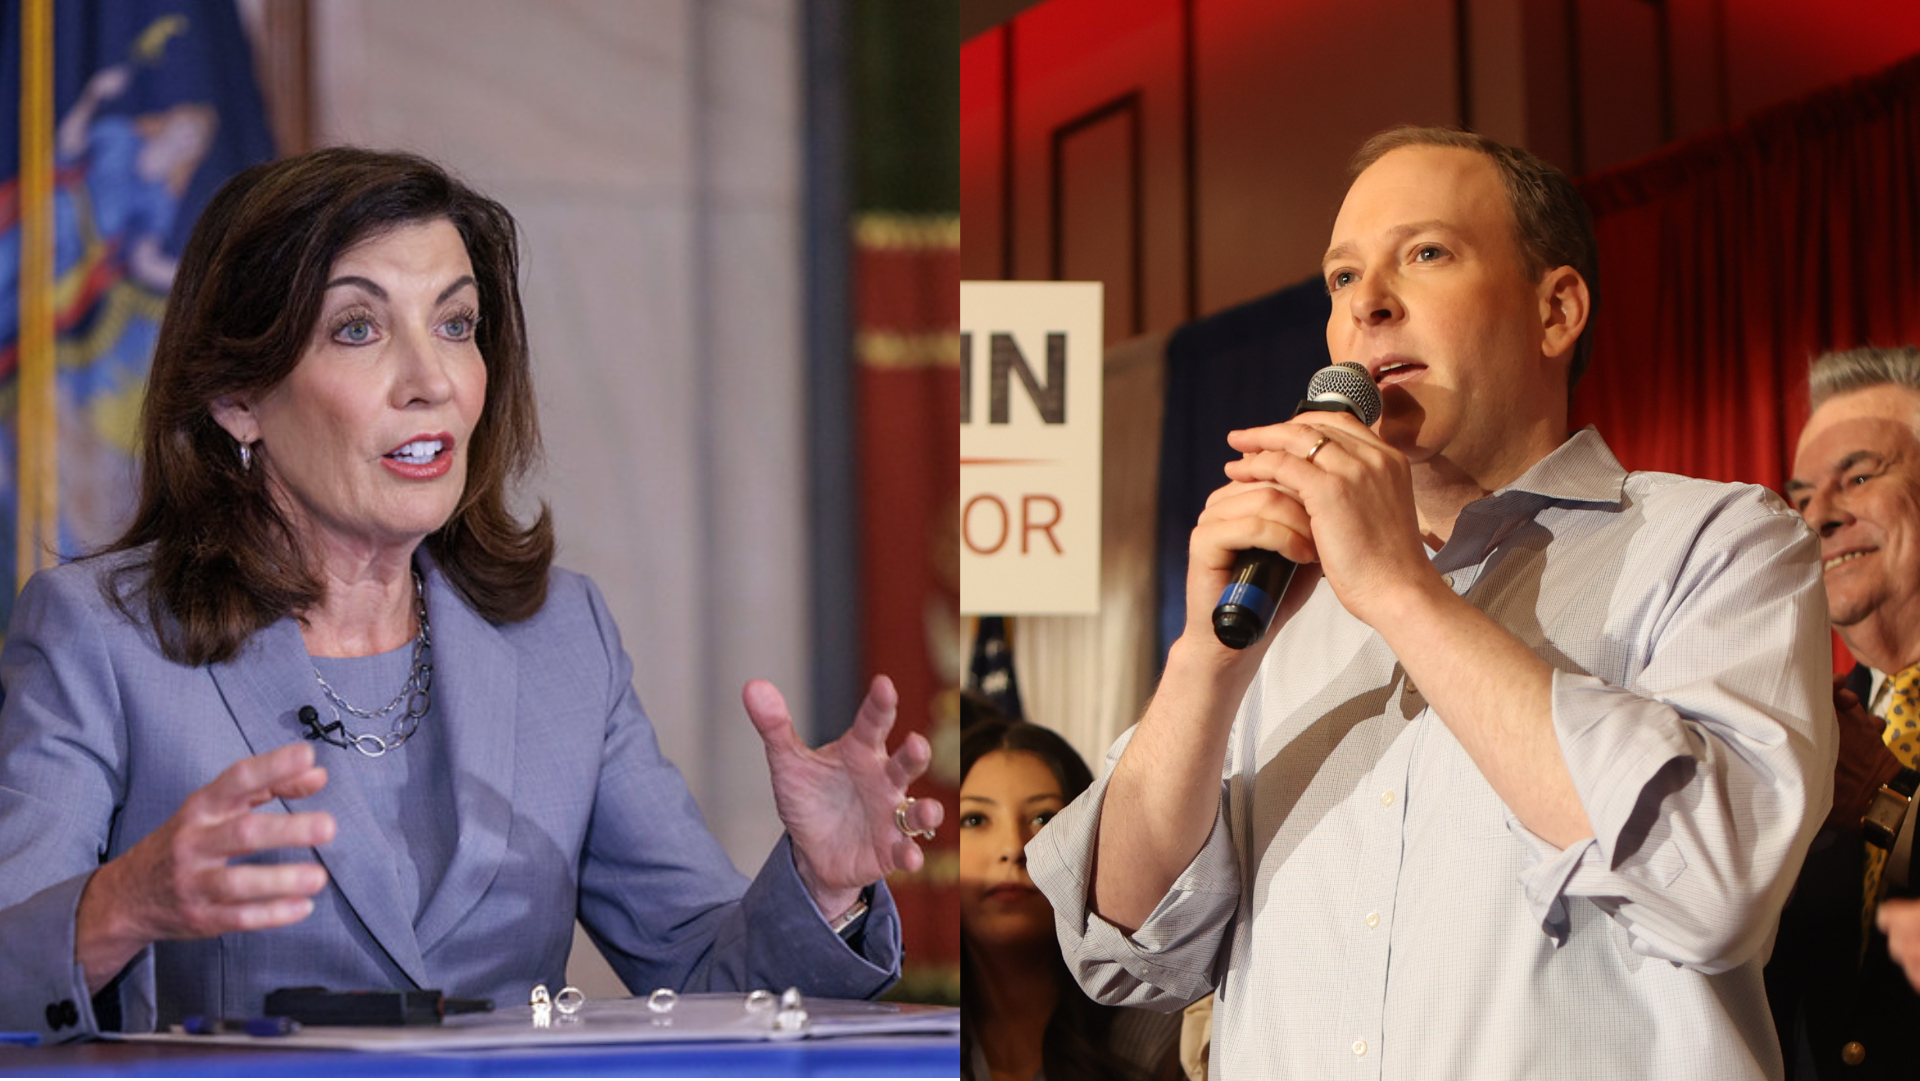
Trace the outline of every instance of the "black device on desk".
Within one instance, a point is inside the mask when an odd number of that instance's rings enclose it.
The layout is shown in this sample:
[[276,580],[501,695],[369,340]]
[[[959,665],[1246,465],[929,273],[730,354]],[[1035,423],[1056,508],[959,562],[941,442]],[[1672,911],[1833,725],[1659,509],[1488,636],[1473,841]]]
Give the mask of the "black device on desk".
[[304,1025],[325,1026],[376,1026],[439,1025],[445,1015],[491,1011],[491,1000],[447,997],[440,990],[330,991],[322,986],[279,988],[266,997],[264,1013],[268,1016],[289,1018]]

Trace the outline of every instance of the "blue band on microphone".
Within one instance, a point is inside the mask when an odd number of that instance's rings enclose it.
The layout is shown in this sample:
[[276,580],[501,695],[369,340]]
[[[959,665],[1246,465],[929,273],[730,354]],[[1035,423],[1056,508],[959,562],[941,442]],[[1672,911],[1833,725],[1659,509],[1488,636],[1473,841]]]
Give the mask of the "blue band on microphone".
[[1216,606],[1235,605],[1247,608],[1259,614],[1262,624],[1270,620],[1275,610],[1276,602],[1265,591],[1250,583],[1230,583],[1223,591]]

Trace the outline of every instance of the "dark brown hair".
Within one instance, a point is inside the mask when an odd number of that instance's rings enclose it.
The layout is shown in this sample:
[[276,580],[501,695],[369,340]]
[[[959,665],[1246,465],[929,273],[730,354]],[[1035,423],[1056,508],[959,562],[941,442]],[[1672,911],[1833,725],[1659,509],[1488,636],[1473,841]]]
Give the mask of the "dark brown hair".
[[[1119,1011],[1090,1000],[1072,977],[1056,944],[1051,950],[1057,991],[1056,1004],[1042,1036],[1042,1071],[1050,1081],[1104,1081],[1146,1078],[1151,1072],[1118,1056],[1110,1047],[1109,1034]],[[976,722],[962,729],[962,782],[979,760],[992,752],[1029,753],[1045,764],[1059,785],[1063,799],[1070,802],[1092,784],[1092,774],[1082,758],[1064,738],[1045,727],[1005,717],[983,698],[971,702]],[[985,1016],[980,982],[974,975],[964,928],[962,934],[962,1081],[989,1081],[972,1075],[971,1051],[978,1022]]]
[[1356,154],[1349,168],[1350,182],[1390,151],[1410,146],[1432,146],[1471,150],[1487,156],[1499,172],[1515,222],[1517,243],[1529,281],[1538,282],[1547,272],[1570,265],[1582,276],[1588,288],[1590,305],[1587,321],[1569,359],[1569,393],[1590,364],[1600,286],[1597,249],[1589,207],[1568,178],[1557,168],[1525,150],[1505,145],[1479,134],[1446,128],[1407,125],[1388,129],[1370,138]]
[[488,373],[484,405],[468,446],[467,485],[450,520],[425,541],[446,577],[484,617],[497,624],[525,619],[543,606],[554,544],[549,511],[524,526],[507,508],[509,489],[539,457],[540,445],[517,275],[516,226],[507,211],[417,155],[333,147],[245,170],[220,189],[200,216],[185,247],[160,329],[143,409],[141,493],[133,523],[107,552],[151,549],[113,575],[109,592],[125,612],[132,594],[141,592],[166,656],[190,666],[229,660],[253,633],[289,615],[320,604],[325,590],[301,538],[274,502],[263,468],[243,469],[234,439],[214,420],[209,406],[222,396],[265,394],[297,366],[317,322],[332,263],[351,246],[402,225],[445,219],[460,232],[473,268],[481,315],[475,336]]

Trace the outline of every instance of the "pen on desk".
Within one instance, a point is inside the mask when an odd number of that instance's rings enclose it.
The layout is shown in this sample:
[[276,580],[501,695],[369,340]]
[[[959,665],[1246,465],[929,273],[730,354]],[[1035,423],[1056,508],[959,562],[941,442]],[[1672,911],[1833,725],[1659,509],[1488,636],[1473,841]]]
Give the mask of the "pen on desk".
[[41,1042],[40,1035],[36,1032],[0,1032],[0,1046],[10,1045],[15,1046],[38,1046]]
[[183,1020],[182,1027],[185,1032],[192,1035],[233,1034],[244,1034],[257,1037],[276,1037],[290,1035],[299,1031],[301,1027],[299,1023],[289,1018],[272,1016],[242,1019],[212,1018],[201,1015],[190,1015]]

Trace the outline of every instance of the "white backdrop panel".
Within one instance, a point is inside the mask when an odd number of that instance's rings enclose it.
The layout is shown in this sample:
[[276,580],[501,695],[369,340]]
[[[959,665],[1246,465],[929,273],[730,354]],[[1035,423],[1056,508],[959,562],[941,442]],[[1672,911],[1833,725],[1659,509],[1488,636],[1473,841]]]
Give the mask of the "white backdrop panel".
[[636,685],[668,753],[680,765],[716,834],[742,869],[752,873],[778,833],[760,745],[739,704],[738,687],[749,676],[772,677],[799,711],[809,702],[803,368],[800,31],[795,0],[333,0],[313,6],[318,141],[416,150],[438,160],[511,209],[522,226],[524,292],[548,462],[529,494],[553,505],[563,565],[591,575],[604,590],[636,666]]

